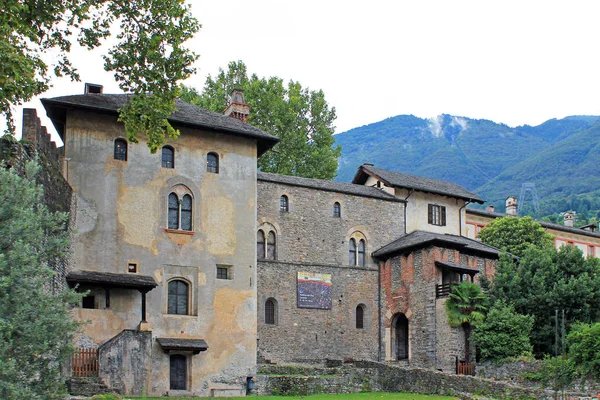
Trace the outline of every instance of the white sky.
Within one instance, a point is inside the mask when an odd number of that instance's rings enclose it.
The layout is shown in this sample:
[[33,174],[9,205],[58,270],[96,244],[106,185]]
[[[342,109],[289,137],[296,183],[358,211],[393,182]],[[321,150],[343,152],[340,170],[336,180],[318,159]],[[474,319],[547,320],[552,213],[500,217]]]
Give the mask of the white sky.
[[[323,89],[329,104],[337,109],[336,133],[400,114],[412,114],[426,119],[444,113],[475,118],[484,118],[514,126],[525,124],[537,125],[551,118],[560,118],[570,115],[600,115],[600,1],[539,1],[431,0],[397,1],[304,0],[295,2],[279,0],[193,0],[192,5],[194,14],[204,26],[190,45],[201,56],[197,63],[198,73],[184,83],[202,89],[207,73],[214,75],[231,61],[244,60],[250,73],[296,80],[312,89]],[[104,84],[105,93],[119,93],[111,74],[103,71],[102,52],[75,51],[72,58],[81,73],[82,83],[72,83],[67,80],[54,80],[54,87],[41,97],[49,97],[83,93],[83,82]],[[37,98],[25,106],[38,108],[38,114],[46,115]],[[15,113],[20,124],[21,108]]]

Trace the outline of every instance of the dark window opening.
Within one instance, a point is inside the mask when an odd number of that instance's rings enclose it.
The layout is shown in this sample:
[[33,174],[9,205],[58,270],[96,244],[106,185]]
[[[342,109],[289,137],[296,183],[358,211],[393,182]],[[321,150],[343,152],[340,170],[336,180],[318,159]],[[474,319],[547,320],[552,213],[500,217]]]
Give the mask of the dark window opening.
[[356,309],[356,329],[363,329],[364,327],[364,306],[362,305],[358,305]]
[[168,146],[164,146],[162,149],[162,167],[165,168],[174,168],[174,150],[172,147]]
[[168,199],[168,229],[178,229],[179,225],[179,200],[177,194],[173,193],[170,193]]
[[356,265],[356,243],[355,239],[351,238],[349,242],[349,265],[353,266]]
[[270,231],[267,238],[267,259],[272,260],[276,260],[276,237],[274,232]]
[[138,271],[138,265],[135,263],[128,263],[127,271],[130,273],[137,273]]
[[123,139],[119,138],[114,141],[114,159],[116,160],[123,161],[127,161],[127,141]]
[[212,153],[208,153],[207,158],[207,172],[214,173],[219,173],[219,162],[218,155],[215,153],[210,152]]
[[282,195],[280,199],[280,212],[289,212],[289,203],[288,198],[286,195]]
[[428,207],[428,223],[433,225],[442,226],[446,226],[446,207],[442,206],[429,204]]
[[265,324],[274,325],[276,324],[276,302],[274,299],[270,298],[265,302]]
[[358,265],[361,266],[365,266],[365,241],[361,239],[359,242],[358,251]]
[[181,204],[181,229],[183,230],[192,231],[192,200],[191,196],[187,194],[183,196]]
[[229,279],[231,279],[230,268],[231,267],[224,267],[218,266],[217,269],[217,279],[231,280]]
[[87,309],[95,309],[95,296],[86,296],[82,298],[82,308]]
[[333,206],[333,217],[341,218],[341,206],[339,202],[335,202]]
[[263,231],[262,230],[258,230],[257,237],[257,259],[265,259],[265,236]]
[[184,315],[188,315],[188,285],[186,282],[179,280],[175,280],[168,283],[168,314]]
[[178,196],[174,191],[168,195],[168,229],[178,229],[186,231],[192,231],[192,197],[188,194],[184,194],[180,201]]

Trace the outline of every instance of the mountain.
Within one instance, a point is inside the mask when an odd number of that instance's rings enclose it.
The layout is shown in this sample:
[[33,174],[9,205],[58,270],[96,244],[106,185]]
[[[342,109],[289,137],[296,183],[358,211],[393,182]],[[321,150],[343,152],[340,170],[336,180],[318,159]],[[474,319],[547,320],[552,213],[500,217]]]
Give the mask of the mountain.
[[430,119],[424,119],[409,115],[400,115],[335,135],[336,143],[342,146],[337,181],[350,181],[359,165],[365,162],[373,163],[376,167],[454,182],[479,194],[501,210],[505,199],[509,194],[519,196],[522,183],[531,182],[536,184],[537,193],[542,201],[564,202],[566,197],[575,195],[584,196],[600,189],[600,116],[573,116],[560,119],[551,119],[537,126],[524,125],[514,128],[487,120],[480,120],[457,116],[443,115]]

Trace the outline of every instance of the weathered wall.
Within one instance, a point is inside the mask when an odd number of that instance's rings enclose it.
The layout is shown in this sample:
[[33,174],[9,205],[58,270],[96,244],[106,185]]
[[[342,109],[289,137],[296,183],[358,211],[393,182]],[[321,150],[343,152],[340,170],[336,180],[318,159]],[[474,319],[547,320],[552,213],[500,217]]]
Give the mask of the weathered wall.
[[118,335],[103,344],[99,347],[99,376],[109,388],[119,393],[125,393],[141,395],[143,394],[148,385],[148,376],[151,366],[152,333],[133,330],[124,330]]
[[[128,161],[118,161],[113,159],[114,139],[125,136],[122,124],[116,122],[116,117],[77,110],[68,111],[65,138],[65,157],[70,158],[68,178],[77,196],[77,229],[71,268],[116,273],[127,273],[127,263],[138,263],[138,274],[155,277],[159,286],[147,294],[147,321],[154,337],[201,338],[207,342],[209,350],[198,355],[187,354],[189,361],[189,391],[201,395],[208,395],[213,387],[221,385],[223,380],[240,386],[253,371],[256,361],[256,248],[254,240],[248,240],[248,233],[253,238],[256,231],[256,146],[253,140],[181,127],[181,136],[171,144],[175,151],[175,169],[161,168],[161,152],[151,155],[142,136],[139,144],[128,144]],[[111,291],[110,311],[97,319],[102,329],[88,329],[88,339],[100,344],[120,323],[126,329],[135,329],[141,320],[141,294],[134,290]],[[167,231],[167,197],[172,187],[179,184],[185,185],[193,195],[192,232]],[[167,284],[171,278],[181,278],[191,284],[191,315],[167,315]],[[152,366],[147,394],[165,395],[169,389],[169,357],[155,342],[152,348]],[[206,173],[206,156],[209,151],[219,153],[220,169],[219,174]],[[232,280],[216,280],[217,264],[231,266],[234,275]],[[97,302],[99,309],[106,308],[99,292]]]
[[[277,234],[277,261],[260,260],[258,264],[258,278],[259,354],[266,359],[277,361],[291,361],[330,358],[359,358],[378,359],[378,266],[370,256],[371,252],[399,237],[403,232],[403,207],[401,203],[270,182],[258,181],[258,227],[274,230]],[[297,308],[297,275],[298,271],[332,274],[332,310]],[[366,267],[349,266],[348,242],[351,237],[364,238],[367,244]],[[278,302],[278,320],[276,325],[264,324],[264,303],[270,296]],[[365,304],[365,324],[363,329],[356,329],[356,307],[360,304]],[[286,213],[280,213],[279,200],[283,193],[289,197],[290,210]],[[341,203],[341,218],[333,217],[332,208],[335,201]]]

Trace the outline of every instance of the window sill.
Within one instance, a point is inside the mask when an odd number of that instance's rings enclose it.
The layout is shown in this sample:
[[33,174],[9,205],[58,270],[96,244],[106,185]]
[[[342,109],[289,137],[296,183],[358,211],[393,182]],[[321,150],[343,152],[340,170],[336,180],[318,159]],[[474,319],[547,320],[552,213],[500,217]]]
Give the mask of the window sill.
[[190,235],[190,236],[195,234],[195,232],[193,231],[182,230],[176,229],[164,229],[164,232],[169,233],[179,234],[186,235]]
[[163,313],[163,316],[167,317],[182,318],[193,318],[197,317],[197,315],[185,314],[175,314]]

